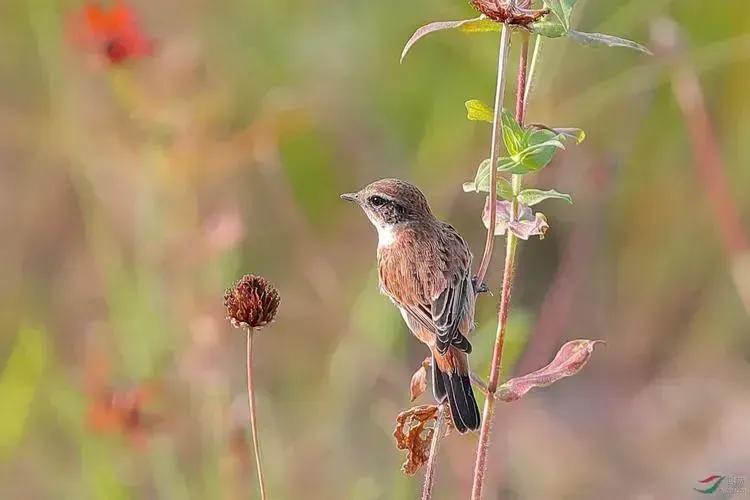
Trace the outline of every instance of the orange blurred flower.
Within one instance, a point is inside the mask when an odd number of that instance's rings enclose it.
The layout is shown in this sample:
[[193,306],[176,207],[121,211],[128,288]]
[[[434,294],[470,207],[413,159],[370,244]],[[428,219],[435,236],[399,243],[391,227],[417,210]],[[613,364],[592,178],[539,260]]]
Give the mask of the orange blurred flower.
[[98,4],[92,3],[85,5],[82,10],[74,13],[72,17],[71,30],[72,38],[75,44],[82,48],[96,53],[100,55],[113,65],[121,64],[128,60],[150,56],[153,52],[154,43],[141,29],[135,18],[134,10],[123,1],[119,0],[108,10]]
[[102,356],[98,356],[87,363],[86,384],[88,396],[87,421],[89,427],[92,431],[102,434],[116,434],[126,437],[138,448],[143,449],[147,446],[149,437],[159,420],[156,415],[144,411],[146,406],[150,404],[153,399],[155,389],[152,385],[140,384],[127,388],[114,388],[108,383],[109,373],[109,365],[107,359]]

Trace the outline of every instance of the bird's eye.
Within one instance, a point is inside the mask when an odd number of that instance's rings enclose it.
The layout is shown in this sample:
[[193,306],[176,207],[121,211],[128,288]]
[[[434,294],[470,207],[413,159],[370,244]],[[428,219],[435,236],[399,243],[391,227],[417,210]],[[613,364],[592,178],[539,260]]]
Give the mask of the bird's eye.
[[383,198],[379,196],[375,195],[376,196],[371,196],[369,199],[370,204],[374,206],[381,206],[383,205],[388,201]]

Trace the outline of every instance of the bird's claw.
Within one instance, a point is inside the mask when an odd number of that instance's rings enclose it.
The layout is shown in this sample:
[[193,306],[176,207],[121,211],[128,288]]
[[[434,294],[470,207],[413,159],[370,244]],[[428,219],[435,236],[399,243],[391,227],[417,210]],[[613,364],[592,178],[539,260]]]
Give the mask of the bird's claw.
[[476,294],[486,293],[490,291],[487,285],[483,282],[481,284],[477,284],[477,276],[472,277],[472,282],[473,288]]

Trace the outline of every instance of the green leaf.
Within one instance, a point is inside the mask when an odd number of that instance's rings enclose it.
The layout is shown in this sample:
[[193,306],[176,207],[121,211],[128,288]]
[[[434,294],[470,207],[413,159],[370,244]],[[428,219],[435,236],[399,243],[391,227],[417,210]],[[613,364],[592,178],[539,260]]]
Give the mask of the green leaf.
[[480,18],[473,19],[465,23],[458,27],[459,30],[466,33],[496,32],[502,31],[502,24],[489,19],[484,16],[480,16]]
[[598,33],[589,33],[570,30],[568,34],[572,39],[582,44],[591,46],[602,45],[610,47],[619,47],[626,48],[638,51],[648,55],[653,55],[653,53],[646,47],[636,42],[626,39],[610,35]]
[[550,38],[559,38],[565,36],[567,33],[564,27],[556,21],[550,21],[543,19],[531,25],[531,31],[536,34]]
[[550,16],[556,17],[559,24],[563,26],[566,32],[570,30],[570,19],[572,12],[572,10],[577,0],[543,0],[544,6],[550,10]]
[[500,170],[514,174],[524,174],[537,171],[546,166],[551,160],[558,149],[565,149],[564,145],[561,141],[564,137],[549,130],[543,129],[541,130],[536,130],[527,135],[527,142],[528,146],[520,152],[511,157],[513,164],[507,165],[505,170]]
[[572,198],[570,195],[553,190],[525,189],[518,194],[518,201],[523,204],[529,206],[533,206],[547,199],[560,199],[566,201],[571,204],[573,203]]
[[[474,182],[463,183],[463,188],[465,192],[489,192],[490,181],[491,177],[490,164],[490,159],[486,159],[480,163]],[[511,184],[508,180],[498,175],[497,182],[497,190],[498,196],[508,200],[513,199],[514,196]]]
[[570,138],[575,140],[577,145],[584,141],[586,137],[586,133],[582,129],[576,128],[554,128],[553,130],[560,135],[564,136],[566,138]]
[[12,351],[0,376],[0,411],[4,417],[0,421],[0,456],[6,455],[16,446],[23,436],[27,424],[28,416],[34,396],[41,381],[47,357],[47,347],[43,331],[34,328],[24,327],[19,332]]
[[474,121],[483,121],[492,123],[494,118],[494,111],[486,104],[479,100],[470,100],[465,102],[465,104],[467,111],[467,119]]
[[551,38],[557,38],[566,35],[570,30],[570,19],[573,7],[577,0],[543,0],[543,6],[551,11],[544,18],[532,25],[532,31],[537,34]]
[[509,154],[512,156],[519,154],[527,146],[527,134],[520,124],[516,121],[513,115],[510,112],[502,111],[502,131],[503,141]]

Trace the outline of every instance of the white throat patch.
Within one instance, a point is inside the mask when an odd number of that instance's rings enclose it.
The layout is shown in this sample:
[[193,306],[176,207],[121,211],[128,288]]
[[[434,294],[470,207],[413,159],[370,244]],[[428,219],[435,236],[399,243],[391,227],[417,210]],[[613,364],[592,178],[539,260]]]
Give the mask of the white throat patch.
[[379,242],[378,243],[378,247],[381,248],[390,246],[395,240],[395,234],[393,225],[381,224],[376,224],[375,226],[377,230]]

